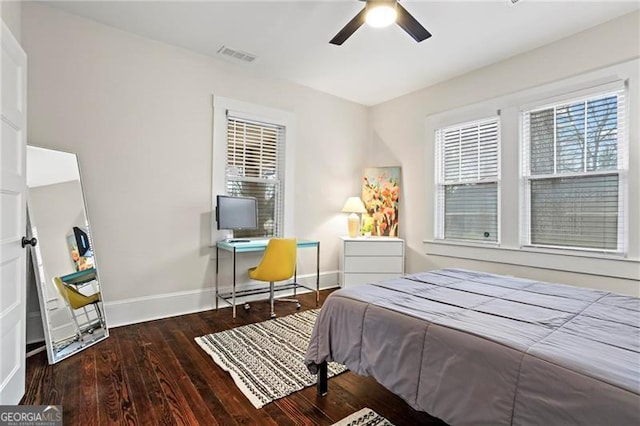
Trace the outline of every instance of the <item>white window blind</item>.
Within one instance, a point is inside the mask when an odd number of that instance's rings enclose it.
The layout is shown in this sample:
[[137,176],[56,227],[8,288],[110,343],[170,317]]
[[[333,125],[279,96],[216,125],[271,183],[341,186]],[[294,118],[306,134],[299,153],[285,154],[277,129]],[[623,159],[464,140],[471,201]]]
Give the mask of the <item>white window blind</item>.
[[524,192],[523,231],[523,245],[617,252],[625,252],[624,223],[625,209],[627,151],[626,147],[624,86],[621,82],[617,88],[571,100],[522,111],[523,156],[522,162]]
[[285,127],[280,125],[255,121],[228,112],[227,119],[226,191],[230,195],[255,197],[258,202],[258,230],[251,230],[235,231],[235,237],[271,236],[278,236],[282,234],[284,179],[284,157]]
[[490,242],[497,243],[499,234],[498,206],[499,200],[499,157],[500,129],[499,116],[483,120],[465,123],[436,130],[436,168],[437,172],[436,229],[436,237],[440,239]]

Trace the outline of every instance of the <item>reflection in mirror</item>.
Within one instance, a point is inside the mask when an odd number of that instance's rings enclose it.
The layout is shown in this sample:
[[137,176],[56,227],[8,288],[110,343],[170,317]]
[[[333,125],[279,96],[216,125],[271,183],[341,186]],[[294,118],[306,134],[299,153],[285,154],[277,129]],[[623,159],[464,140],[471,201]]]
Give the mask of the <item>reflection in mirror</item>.
[[27,184],[29,191],[27,207],[28,215],[28,238],[36,238],[38,242],[30,251],[37,286],[49,362],[53,364],[107,337],[108,331],[104,317],[96,259],[88,221],[77,159],[75,154],[27,146]]

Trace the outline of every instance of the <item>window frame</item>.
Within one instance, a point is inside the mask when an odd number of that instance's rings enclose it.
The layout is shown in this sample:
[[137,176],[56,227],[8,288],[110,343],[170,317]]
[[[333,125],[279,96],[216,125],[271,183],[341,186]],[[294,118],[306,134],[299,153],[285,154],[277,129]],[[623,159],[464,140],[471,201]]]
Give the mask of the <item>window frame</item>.
[[[636,143],[640,134],[640,59],[635,58],[615,64],[542,83],[515,91],[475,101],[459,102],[458,106],[427,112],[424,120],[426,140],[425,155],[427,166],[424,171],[428,209],[424,212],[428,223],[422,243],[423,253],[436,259],[460,259],[507,267],[539,268],[553,275],[557,270],[562,274],[579,274],[592,277],[591,283],[597,286],[604,279],[622,292],[637,291],[635,287],[627,285],[627,280],[637,281],[640,258],[640,241],[634,237],[640,231],[640,145]],[[627,211],[624,234],[629,235],[626,254],[564,250],[523,246],[521,240],[521,221],[522,196],[520,174],[521,165],[519,135],[521,128],[519,121],[521,108],[538,106],[545,101],[578,96],[582,92],[616,82],[624,82],[628,90],[626,104],[629,123],[627,130],[630,168],[626,172]],[[435,129],[454,123],[490,116],[498,109],[501,113],[502,136],[501,207],[501,245],[478,244],[440,240],[435,239],[435,173]]]
[[[287,111],[219,96],[213,95],[212,172],[212,187],[211,212],[215,212],[216,194],[227,194],[227,179],[226,175],[227,153],[227,113],[230,112],[236,117],[255,122],[271,124],[284,127],[284,151],[283,155],[284,167],[282,180],[283,190],[281,195],[282,201],[282,223],[277,228],[277,236],[293,235],[294,225],[294,168],[296,128],[295,114]],[[211,241],[213,246],[219,240],[229,237],[229,231],[217,230],[214,214],[211,214]]]
[[[543,98],[534,103],[521,106],[519,114],[520,184],[520,242],[521,248],[532,249],[547,249],[570,253],[596,253],[620,255],[627,256],[628,246],[628,195],[629,187],[627,179],[629,164],[629,139],[628,134],[629,124],[629,97],[627,85],[624,81],[619,80],[614,82],[598,85],[578,91],[566,93],[552,97]],[[618,213],[616,249],[609,249],[593,247],[584,247],[568,245],[553,245],[532,243],[532,235],[531,182],[567,178],[575,178],[611,175],[618,175]],[[617,107],[617,168],[613,169],[587,171],[585,166],[585,170],[577,172],[558,172],[556,166],[558,153],[554,152],[554,172],[534,175],[531,171],[531,156],[529,152],[531,146],[527,123],[527,116],[534,112],[552,108],[554,112],[554,145],[555,143],[556,116],[555,109],[561,106],[575,104],[582,102],[586,104],[590,101],[614,95],[618,96]],[[585,156],[587,142],[585,138]],[[585,109],[585,118],[587,113]]]
[[[473,244],[484,246],[499,246],[501,241],[501,162],[501,118],[499,113],[492,115],[488,115],[478,119],[458,122],[436,128],[434,134],[435,146],[435,221],[434,236],[436,240],[449,243]],[[496,186],[496,209],[495,213],[496,223],[496,240],[488,240],[457,238],[446,238],[446,214],[445,210],[446,200],[446,186],[460,186],[489,184],[494,182]],[[480,126],[493,122],[496,128],[495,157],[495,165],[496,169],[495,176],[479,177],[482,168],[479,164],[477,167],[478,177],[473,179],[460,177],[455,181],[447,181],[444,150],[445,140],[443,135],[447,132],[458,131],[474,126]],[[458,173],[462,173],[461,166]],[[462,151],[459,155],[461,161]],[[477,160],[481,158],[480,152]]]

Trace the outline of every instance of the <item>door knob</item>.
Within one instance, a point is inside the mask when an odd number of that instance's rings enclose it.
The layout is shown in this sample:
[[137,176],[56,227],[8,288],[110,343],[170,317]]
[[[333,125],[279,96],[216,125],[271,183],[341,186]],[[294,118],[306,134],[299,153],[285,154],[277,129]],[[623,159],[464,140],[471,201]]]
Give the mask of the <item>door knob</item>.
[[21,243],[23,248],[27,246],[28,245],[30,245],[34,247],[37,245],[37,239],[34,237],[30,239],[29,239],[26,237],[22,237],[22,241]]

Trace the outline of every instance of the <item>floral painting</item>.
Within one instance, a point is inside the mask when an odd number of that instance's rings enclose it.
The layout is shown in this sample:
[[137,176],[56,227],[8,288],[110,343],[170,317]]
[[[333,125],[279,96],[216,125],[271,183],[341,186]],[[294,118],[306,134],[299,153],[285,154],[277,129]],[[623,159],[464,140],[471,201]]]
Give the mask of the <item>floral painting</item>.
[[364,169],[363,175],[362,198],[367,212],[363,214],[363,232],[371,232],[371,236],[398,236],[398,209],[400,186],[400,167],[377,167]]

